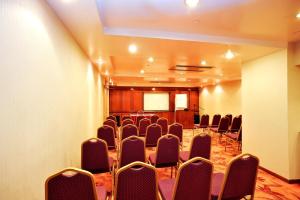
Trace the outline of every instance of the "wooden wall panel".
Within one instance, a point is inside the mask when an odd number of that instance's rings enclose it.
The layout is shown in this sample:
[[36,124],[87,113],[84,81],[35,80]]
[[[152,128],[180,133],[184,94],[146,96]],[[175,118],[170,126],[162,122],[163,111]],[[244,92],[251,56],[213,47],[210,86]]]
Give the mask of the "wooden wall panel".
[[121,104],[122,106],[121,111],[124,112],[131,112],[131,92],[129,91],[124,90],[122,91],[121,92]]

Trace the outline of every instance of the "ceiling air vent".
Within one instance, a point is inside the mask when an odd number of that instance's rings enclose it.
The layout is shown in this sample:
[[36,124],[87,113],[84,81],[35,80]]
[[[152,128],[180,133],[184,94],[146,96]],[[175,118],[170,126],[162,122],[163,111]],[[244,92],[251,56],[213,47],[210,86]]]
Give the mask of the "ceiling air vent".
[[201,72],[206,71],[215,67],[211,66],[201,66],[185,65],[176,65],[176,66],[169,68],[169,70],[180,71],[184,71],[199,72]]

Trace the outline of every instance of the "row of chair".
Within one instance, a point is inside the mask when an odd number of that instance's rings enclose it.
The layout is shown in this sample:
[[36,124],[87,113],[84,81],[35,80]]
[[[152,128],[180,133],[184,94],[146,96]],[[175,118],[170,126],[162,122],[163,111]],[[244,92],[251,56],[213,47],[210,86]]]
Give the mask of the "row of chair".
[[[156,169],[151,165],[141,162],[134,162],[119,169],[116,173],[112,199],[121,200],[156,200],[160,199],[167,200],[185,200],[204,199],[202,200],[241,199],[250,196],[250,199],[254,199],[255,187],[259,162],[258,158],[250,154],[243,154],[232,159],[226,169],[225,174],[221,173],[213,173],[213,166],[212,162],[204,158],[196,157],[186,162],[180,166],[176,178],[158,180]],[[107,192],[103,186],[96,186],[92,176],[89,172],[73,168],[68,168],[48,178],[45,185],[46,193],[46,200],[102,200],[107,199]]]

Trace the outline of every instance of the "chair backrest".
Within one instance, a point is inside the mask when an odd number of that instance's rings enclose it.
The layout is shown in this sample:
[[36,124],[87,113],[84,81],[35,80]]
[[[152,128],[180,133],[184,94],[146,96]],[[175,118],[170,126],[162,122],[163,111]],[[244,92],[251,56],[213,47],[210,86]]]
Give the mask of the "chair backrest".
[[150,117],[151,123],[157,123],[157,121],[159,118],[159,116],[155,114]]
[[124,121],[123,119],[121,126],[125,126],[129,124],[134,124],[134,121],[131,119],[125,119]]
[[162,134],[164,135],[168,133],[168,119],[162,117],[157,120],[157,124],[159,124],[162,128]]
[[178,137],[170,134],[168,134],[163,136],[158,140],[158,144],[156,152],[156,167],[172,166],[177,165],[177,164],[179,161],[179,141]]
[[220,122],[221,116],[220,114],[215,114],[213,117],[211,127],[218,127]]
[[152,124],[147,127],[146,133],[146,137],[145,141],[146,143],[146,147],[153,147],[157,146],[157,142],[159,138],[160,138],[162,134],[162,130],[161,126],[155,123],[156,124]]
[[113,121],[117,122],[117,120],[115,116],[113,115],[111,115],[106,118],[106,119],[115,120]]
[[92,173],[98,173],[109,172],[110,170],[109,166],[108,151],[107,145],[105,141],[97,138],[92,138],[82,143],[81,154],[81,168],[88,171]]
[[124,120],[129,119],[131,120],[131,117],[127,115],[124,116],[123,115],[121,120],[123,123]]
[[231,125],[232,121],[232,114],[227,114],[226,116],[229,120],[229,127]]
[[230,132],[238,132],[240,130],[242,122],[242,118],[240,114],[239,116],[234,117],[232,121],[231,127],[230,128]]
[[126,165],[136,161],[145,162],[146,160],[145,148],[145,144],[144,140],[136,136],[130,136],[122,141],[120,151],[120,159],[118,164],[119,164],[118,168],[120,168]]
[[45,194],[46,200],[61,200],[59,199],[68,200],[84,200],[82,199],[91,200],[97,200],[97,196],[96,192],[94,179],[92,174],[86,171],[74,168],[67,168],[62,171],[51,176],[46,180],[45,185]]
[[200,125],[199,124],[200,128],[207,128],[209,125],[209,115],[205,114],[201,116]]
[[174,124],[170,125],[169,130],[169,134],[171,134],[177,136],[179,139],[180,143],[182,142],[183,134],[183,125],[179,123],[172,123]]
[[174,190],[173,195],[173,200],[193,200],[197,197],[196,199],[206,200],[210,200],[210,195],[212,180],[213,167],[213,163],[208,160],[198,157],[196,157],[182,164],[178,170],[178,174],[176,178]]
[[219,200],[224,199],[240,199],[248,195],[251,195],[252,199],[255,191],[256,180],[259,163],[259,159],[255,156],[246,153],[238,156],[232,159],[227,167],[225,175],[221,189],[221,191],[218,197]]
[[114,133],[114,129],[110,126],[106,125],[101,126],[103,127],[98,128],[97,132],[97,136],[98,138],[103,140],[106,141],[108,148],[108,149],[112,150],[110,149],[116,149],[116,145]]
[[139,127],[139,123],[141,119],[142,120],[144,118],[146,118],[142,115],[138,115],[136,118],[136,126]]
[[228,131],[229,125],[229,119],[225,116],[221,118],[220,123],[218,127],[218,131],[216,132],[220,133],[224,133]]
[[138,134],[138,128],[133,124],[129,124],[124,126],[121,128],[121,140],[122,140],[131,136],[137,136]]
[[114,199],[119,200],[158,200],[158,193],[157,176],[156,171],[154,167],[148,164],[140,162],[134,162],[119,169],[116,174],[116,179]]
[[140,120],[139,125],[139,136],[145,136],[146,134],[147,127],[151,124],[151,123],[150,119],[144,118]]
[[211,136],[207,134],[203,135],[197,134],[199,135],[197,135],[193,137],[190,152],[189,159],[196,157],[201,157],[209,160],[210,159],[211,149]]
[[103,124],[103,125],[107,125],[112,127],[114,129],[114,133],[115,137],[117,137],[117,133],[116,135],[117,131],[117,126],[115,121],[110,119],[108,119],[104,121]]

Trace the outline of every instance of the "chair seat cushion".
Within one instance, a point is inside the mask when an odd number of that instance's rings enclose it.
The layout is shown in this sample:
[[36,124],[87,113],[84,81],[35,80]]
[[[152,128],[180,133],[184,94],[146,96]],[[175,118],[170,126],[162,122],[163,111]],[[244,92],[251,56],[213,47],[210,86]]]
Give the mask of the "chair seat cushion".
[[238,138],[238,134],[236,133],[226,133],[225,135],[230,138],[233,139],[237,139]]
[[212,179],[212,189],[211,193],[212,199],[217,199],[218,196],[221,190],[222,183],[224,178],[224,174],[222,173],[214,173]]
[[98,199],[99,200],[105,200],[107,197],[107,192],[104,186],[96,186],[96,191]]
[[159,190],[161,194],[163,200],[171,200],[172,198],[173,190],[175,183],[175,179],[162,179],[164,180],[160,180],[158,183]]
[[218,131],[218,127],[214,127],[209,129],[212,130],[210,131],[217,132]]
[[179,156],[181,161],[183,162],[187,162],[185,161],[189,160],[189,156],[190,152],[188,151],[181,151]]
[[152,165],[155,165],[156,163],[156,155],[157,154],[153,153],[149,155],[149,160]]

